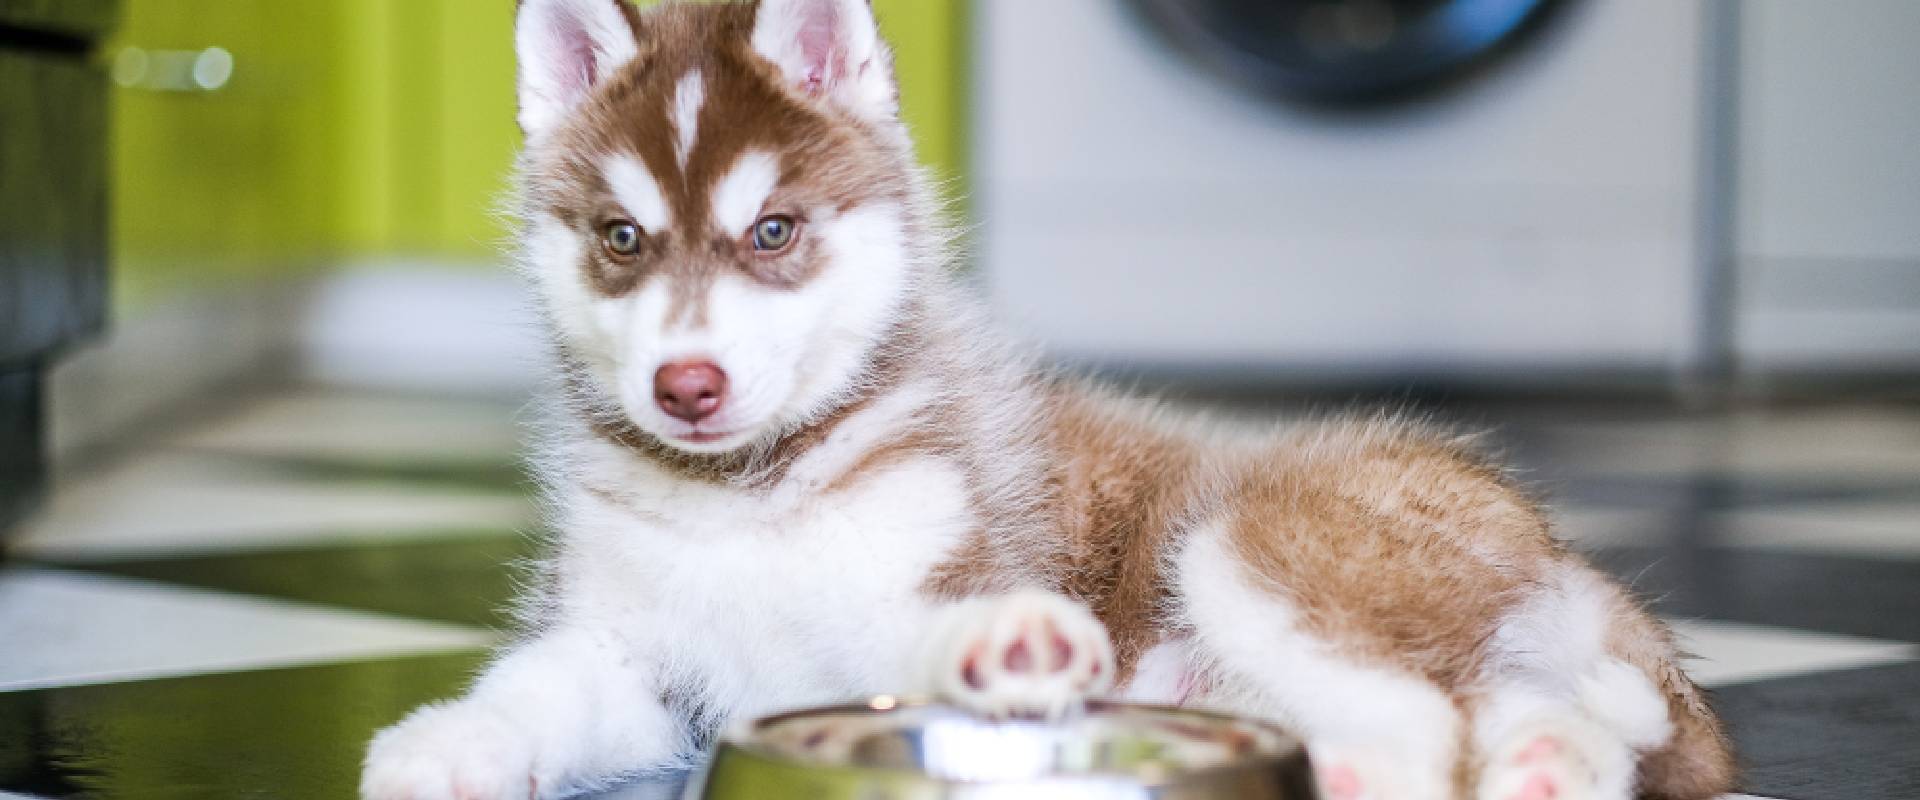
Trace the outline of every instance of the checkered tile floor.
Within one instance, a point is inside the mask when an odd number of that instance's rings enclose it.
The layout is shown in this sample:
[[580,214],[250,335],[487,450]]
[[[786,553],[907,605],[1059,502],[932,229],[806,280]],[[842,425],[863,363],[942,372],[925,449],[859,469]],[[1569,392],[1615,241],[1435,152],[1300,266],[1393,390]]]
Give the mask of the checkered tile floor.
[[[514,586],[511,564],[533,552],[522,536],[532,512],[512,457],[518,432],[512,405],[461,400],[379,397],[310,391],[265,397],[108,467],[70,480],[39,518],[10,538],[10,559],[0,566],[0,798],[350,797],[362,745],[374,729],[463,685],[505,625],[499,610]],[[1461,416],[1494,424],[1528,474],[1555,498],[1567,537],[1651,597],[1699,656],[1691,665],[1729,721],[1745,761],[1745,790],[1767,798],[1867,800],[1920,797],[1920,407],[1854,405],[1687,417],[1654,410],[1475,409]],[[675,788],[653,783],[610,796],[667,798]]]

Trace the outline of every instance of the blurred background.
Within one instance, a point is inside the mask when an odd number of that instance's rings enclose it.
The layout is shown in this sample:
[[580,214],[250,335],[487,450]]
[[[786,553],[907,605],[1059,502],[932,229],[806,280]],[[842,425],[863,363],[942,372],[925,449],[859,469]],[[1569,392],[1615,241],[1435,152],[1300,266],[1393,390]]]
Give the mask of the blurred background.
[[[1557,505],[1567,536],[1660,602],[1717,661],[1748,754],[1757,792],[1858,798],[1920,783],[1913,757],[1869,758],[1888,738],[1920,735],[1920,622],[1920,289],[1920,2],[1871,0],[873,0],[897,53],[905,113],[927,164],[953,188],[973,232],[964,268],[1006,321],[1065,363],[1198,405],[1263,416],[1352,403],[1409,404],[1485,428]],[[0,789],[54,797],[163,784],[244,793],[252,779],[198,756],[215,742],[296,771],[304,786],[341,788],[364,735],[418,701],[450,692],[495,634],[532,518],[515,458],[523,405],[538,375],[541,335],[501,254],[507,225],[495,212],[516,148],[510,0],[0,0],[0,538]],[[1908,684],[1869,697],[1896,717],[1841,730],[1832,691]],[[296,738],[219,717],[222,697],[315,723]]]
[[[73,161],[85,160],[103,186],[72,208],[108,246],[103,275],[80,292],[104,300],[105,322],[66,339],[65,358],[39,358],[48,384],[47,424],[56,453],[115,438],[150,417],[198,407],[208,394],[229,396],[236,387],[314,380],[409,390],[518,393],[535,374],[534,332],[524,327],[520,290],[503,268],[504,221],[495,213],[520,138],[515,122],[511,0],[332,0],[295,4],[246,0],[7,1],[21,28],[68,25],[51,34],[74,48],[61,65],[83,92],[45,91],[7,107],[7,135],[58,130],[45,145]],[[908,107],[928,162],[957,177],[965,134],[964,9],[952,1],[894,3]],[[45,114],[78,104],[90,107],[87,125],[58,125]],[[60,171],[35,153],[20,152],[21,170]],[[22,177],[7,203],[43,203]],[[69,178],[51,177],[38,188],[67,190]],[[23,277],[46,268],[22,265]]]
[[[971,202],[974,271],[1004,317],[1069,360],[1134,374],[1264,391],[1358,393],[1428,389],[1772,398],[1899,384],[1920,366],[1920,164],[1910,147],[1920,110],[1908,97],[1916,69],[1904,43],[1920,16],[1906,0],[1852,0],[1840,9],[1795,2],[1233,2],[1229,0],[1016,3],[882,0],[878,8],[900,53],[906,112],[927,161]],[[8,2],[21,21],[98,5],[114,24],[72,36],[61,79],[81,89],[8,104],[11,204],[45,207],[49,188],[74,198],[62,221],[92,230],[85,285],[60,284],[89,300],[56,349],[8,344],[8,367],[38,364],[53,452],[75,452],[239,386],[314,381],[390,389],[514,394],[527,384],[533,337],[499,254],[505,226],[494,212],[514,150],[510,3],[356,0],[293,4],[220,0]],[[13,266],[8,278],[30,292],[42,267]],[[16,218],[12,252],[46,229]],[[47,303],[15,291],[23,315]]]

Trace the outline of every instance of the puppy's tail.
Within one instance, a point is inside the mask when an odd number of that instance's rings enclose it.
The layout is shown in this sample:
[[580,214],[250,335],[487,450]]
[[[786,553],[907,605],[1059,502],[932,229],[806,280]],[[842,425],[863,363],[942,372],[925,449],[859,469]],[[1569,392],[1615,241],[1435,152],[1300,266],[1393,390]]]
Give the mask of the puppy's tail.
[[1648,800],[1708,800],[1734,790],[1737,774],[1731,745],[1716,714],[1710,709],[1704,691],[1680,670],[1671,632],[1658,620],[1636,607],[1616,618],[1612,639],[1616,656],[1642,670],[1665,697],[1673,733],[1663,745],[1640,754],[1637,782],[1639,796]]

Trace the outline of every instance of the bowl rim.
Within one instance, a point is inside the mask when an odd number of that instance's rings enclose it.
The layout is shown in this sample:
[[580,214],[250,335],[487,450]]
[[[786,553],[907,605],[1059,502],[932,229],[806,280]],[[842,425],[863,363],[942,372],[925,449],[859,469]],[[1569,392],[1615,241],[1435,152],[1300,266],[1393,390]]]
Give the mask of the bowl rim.
[[707,770],[717,769],[728,752],[771,766],[799,770],[880,777],[928,785],[953,787],[978,786],[1058,785],[1065,783],[1121,781],[1144,787],[1155,788],[1222,780],[1238,775],[1286,768],[1290,762],[1300,761],[1299,770],[1310,771],[1307,751],[1300,738],[1269,721],[1214,710],[1106,699],[1090,699],[1085,702],[1087,712],[1134,711],[1219,724],[1227,723],[1258,728],[1273,735],[1276,746],[1222,763],[1192,768],[1177,768],[1151,773],[1111,771],[1053,773],[1015,779],[980,781],[938,776],[907,767],[808,761],[775,751],[752,738],[760,730],[807,717],[843,714],[870,717],[889,716],[916,709],[944,709],[987,722],[994,722],[957,705],[931,696],[878,695],[868,700],[791,710],[748,720],[722,736]]

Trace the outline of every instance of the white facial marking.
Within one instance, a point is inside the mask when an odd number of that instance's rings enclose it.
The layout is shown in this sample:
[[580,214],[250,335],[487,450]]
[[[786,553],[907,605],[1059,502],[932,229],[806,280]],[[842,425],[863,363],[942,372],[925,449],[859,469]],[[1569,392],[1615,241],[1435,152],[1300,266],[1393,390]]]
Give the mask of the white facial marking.
[[673,110],[673,118],[677,135],[676,154],[680,166],[684,172],[697,139],[699,116],[705,100],[705,85],[702,73],[696,68],[683,76],[676,86]]
[[601,323],[603,300],[595,294],[581,268],[585,242],[575,230],[551,215],[541,214],[529,226],[521,256],[521,269],[535,280],[550,315],[565,338],[576,344],[576,350],[599,367],[611,369],[610,356],[620,339],[615,330]]
[[717,185],[713,195],[713,218],[721,230],[732,233],[743,233],[750,228],[759,216],[764,205],[778,184],[780,173],[779,163],[774,156],[763,151],[752,151],[743,155]]
[[670,211],[658,181],[639,159],[629,155],[618,155],[607,158],[603,170],[618,203],[633,217],[633,221],[646,231],[657,232],[666,230],[671,224]]

